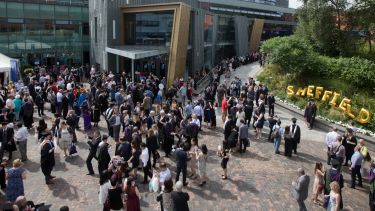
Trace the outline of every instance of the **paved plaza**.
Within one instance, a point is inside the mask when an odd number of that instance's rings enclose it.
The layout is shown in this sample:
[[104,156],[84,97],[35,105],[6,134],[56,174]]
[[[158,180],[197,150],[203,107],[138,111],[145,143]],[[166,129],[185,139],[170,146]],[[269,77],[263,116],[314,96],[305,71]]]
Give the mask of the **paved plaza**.
[[[325,164],[325,148],[324,139],[326,131],[308,130],[302,119],[298,119],[297,123],[301,126],[302,138],[298,151],[298,155],[288,158],[282,155],[274,154],[273,144],[265,139],[268,135],[268,128],[266,124],[263,133],[263,140],[257,140],[251,139],[251,146],[245,154],[232,153],[228,163],[228,180],[221,180],[222,170],[220,166],[220,159],[216,154],[217,147],[223,142],[223,125],[219,114],[217,120],[218,125],[216,129],[209,129],[203,126],[203,131],[199,136],[199,144],[206,144],[209,149],[209,157],[207,167],[209,180],[205,186],[201,188],[192,180],[188,180],[189,184],[184,190],[188,192],[190,196],[189,206],[192,211],[207,210],[217,211],[268,210],[298,210],[298,206],[292,195],[291,182],[297,180],[297,169],[302,166],[311,177],[309,193],[309,198],[306,202],[308,210],[324,210],[310,201],[314,177],[313,172],[315,162],[319,161]],[[44,202],[48,204],[53,204],[51,210],[56,210],[63,205],[68,205],[73,211],[96,210],[101,210],[102,206],[98,202],[99,180],[97,173],[97,162],[93,160],[96,176],[86,176],[87,170],[85,163],[88,152],[87,136],[80,131],[77,131],[79,156],[64,159],[63,154],[59,149],[55,150],[56,165],[52,173],[56,177],[54,185],[46,185],[40,167],[40,151],[39,146],[34,137],[34,131],[31,129],[28,141],[28,154],[30,160],[26,161],[24,166],[27,170],[27,178],[24,182],[26,198],[37,203]],[[350,177],[348,169],[344,168],[345,187],[343,189],[344,210],[353,210],[357,211],[368,210],[368,184],[365,179],[364,188],[349,189]],[[142,210],[160,210],[159,204],[156,200],[156,193],[148,193],[148,185],[139,184],[141,195],[141,204]],[[256,63],[238,69],[231,74],[244,79],[249,76],[254,76],[260,69]],[[275,113],[281,117],[282,125],[291,124],[292,115],[275,107]],[[101,116],[100,129],[102,133],[107,133],[104,118]],[[171,171],[175,172],[174,158],[164,160],[169,164]],[[50,113],[46,123],[51,126]],[[144,175],[139,170],[138,181]],[[115,143],[111,139],[112,149]],[[285,147],[281,146],[282,154]],[[19,157],[16,152],[14,157]],[[251,136],[255,132],[251,130]]]

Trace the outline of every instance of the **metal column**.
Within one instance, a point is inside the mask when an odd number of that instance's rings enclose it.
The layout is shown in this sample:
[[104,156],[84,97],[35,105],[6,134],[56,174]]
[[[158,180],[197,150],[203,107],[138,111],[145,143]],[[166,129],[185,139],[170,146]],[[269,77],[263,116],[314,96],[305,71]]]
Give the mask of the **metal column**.
[[134,77],[134,59],[131,59],[131,64],[132,78],[132,82],[134,83],[135,82]]
[[117,73],[121,72],[119,71],[120,67],[119,60],[119,55],[116,55],[116,73]]

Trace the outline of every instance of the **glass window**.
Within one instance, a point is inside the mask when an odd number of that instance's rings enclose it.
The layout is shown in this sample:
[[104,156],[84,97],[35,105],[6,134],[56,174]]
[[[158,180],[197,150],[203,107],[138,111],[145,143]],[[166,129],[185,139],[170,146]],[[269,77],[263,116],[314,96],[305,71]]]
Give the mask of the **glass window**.
[[89,34],[89,23],[87,22],[83,22],[82,25],[82,34],[88,36]]
[[69,19],[72,20],[81,20],[81,7],[70,7],[69,12]]
[[89,18],[89,12],[88,8],[84,7],[83,9],[82,7],[82,20],[88,20]]
[[204,50],[204,61],[205,67],[211,68],[212,62],[212,47],[205,47]]
[[64,42],[62,41],[71,42],[80,42],[80,34],[79,25],[75,25],[71,24],[72,25],[56,25],[56,41],[59,42]]
[[38,19],[39,17],[39,4],[24,4],[24,17],[27,18],[33,18]]
[[39,23],[39,21],[33,21],[35,22],[29,21],[28,22],[25,26],[26,45],[26,49],[31,50],[41,49],[41,45],[40,32],[41,26]]
[[128,36],[126,43],[132,44],[143,45],[167,45],[170,43],[173,25],[173,16],[174,18],[173,12],[149,12],[147,13],[138,13],[134,15],[130,14],[126,15],[125,22],[126,30],[131,32],[128,34],[133,34],[132,32],[135,32],[135,36]]
[[21,3],[8,2],[7,5],[7,11],[8,17],[19,18],[23,18],[23,4]]
[[21,50],[25,49],[25,39],[24,35],[23,24],[10,23],[8,24],[9,40],[9,49],[17,51],[17,50]]
[[55,19],[57,19],[68,20],[69,18],[69,7],[67,6],[63,6],[55,5]]
[[7,24],[8,25],[5,21],[6,20],[2,20],[1,22],[0,20],[0,52],[2,52],[6,53],[8,50],[8,28]]
[[217,38],[218,42],[234,42],[235,38],[235,34],[234,23],[233,18],[229,17],[219,16],[219,23],[218,27]]
[[52,20],[43,20],[42,22],[41,20],[40,35],[41,33],[42,48],[45,49],[49,49],[53,47],[54,47],[55,39],[54,25]]
[[40,7],[40,18],[43,19],[54,19],[54,5],[47,5],[41,4]]
[[212,43],[213,24],[213,16],[211,15],[205,15],[205,22],[204,29],[205,27],[204,36],[204,41],[210,43]]
[[0,2],[0,17],[7,17],[6,14],[7,16],[6,9],[6,2]]
[[98,41],[97,33],[98,19],[99,18],[95,17],[94,22],[94,29],[95,43],[99,42]]

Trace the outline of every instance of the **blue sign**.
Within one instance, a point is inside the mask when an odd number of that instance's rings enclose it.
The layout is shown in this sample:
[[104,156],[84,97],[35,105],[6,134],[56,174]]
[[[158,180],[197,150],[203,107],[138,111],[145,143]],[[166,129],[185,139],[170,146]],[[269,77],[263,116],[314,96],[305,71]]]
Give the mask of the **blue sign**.
[[10,72],[10,80],[14,82],[18,82],[18,73],[17,75],[18,69],[18,64],[17,60],[11,60],[10,63],[11,67]]

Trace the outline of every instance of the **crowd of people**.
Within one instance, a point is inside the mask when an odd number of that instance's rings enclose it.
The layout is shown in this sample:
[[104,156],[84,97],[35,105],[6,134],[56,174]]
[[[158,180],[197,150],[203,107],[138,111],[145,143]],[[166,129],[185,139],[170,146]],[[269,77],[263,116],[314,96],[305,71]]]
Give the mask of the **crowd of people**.
[[[99,202],[104,210],[122,210],[135,211],[140,210],[140,193],[138,186],[142,183],[149,186],[149,191],[157,193],[161,210],[189,210],[189,196],[182,188],[192,183],[203,188],[208,181],[207,174],[208,146],[199,142],[201,130],[214,130],[217,126],[217,115],[221,115],[224,130],[223,141],[218,147],[217,154],[220,158],[223,171],[220,179],[228,179],[228,164],[232,153],[245,154],[253,139],[272,141],[274,154],[281,154],[280,146],[284,143],[284,155],[291,158],[297,151],[301,138],[301,130],[296,118],[292,118],[292,124],[283,126],[280,118],[275,113],[275,97],[265,84],[258,83],[252,77],[244,81],[235,76],[232,81],[230,76],[240,66],[259,60],[264,65],[265,57],[257,52],[243,57],[235,57],[224,60],[215,67],[214,81],[197,96],[192,96],[196,79],[189,77],[186,81],[182,78],[176,79],[171,87],[167,87],[166,80],[151,73],[138,78],[136,82],[129,84],[124,74],[118,77],[110,73],[99,74],[92,66],[89,76],[80,74],[79,69],[66,69],[58,74],[40,69],[28,75],[24,82],[9,83],[7,87],[0,86],[0,102],[2,106],[0,136],[1,148],[0,183],[11,206],[17,206],[22,210],[30,210],[31,206],[21,206],[17,201],[25,201],[24,195],[23,180],[27,177],[21,163],[28,161],[27,150],[30,129],[35,128],[35,136],[40,146],[40,166],[47,185],[53,186],[55,178],[52,174],[55,163],[55,151],[58,146],[66,159],[79,153],[76,145],[78,141],[77,133],[85,133],[88,139],[89,152],[86,159],[87,175],[99,174]],[[323,204],[327,197],[329,210],[336,210],[342,203],[341,191],[343,180],[341,173],[342,165],[350,165],[352,172],[352,188],[356,185],[356,176],[359,180],[358,186],[362,186],[361,169],[362,161],[370,159],[364,140],[356,141],[353,127],[343,136],[327,133],[328,164],[332,164],[332,168],[326,171],[321,163],[316,163],[313,196],[314,202]],[[308,196],[309,177],[303,169],[298,169],[300,179],[293,184],[300,210],[307,210],[303,202]],[[313,127],[316,110],[312,101],[306,108],[305,118],[309,128]],[[45,109],[49,109],[54,116],[49,125],[45,118]],[[39,125],[34,125],[34,106],[38,107]],[[12,152],[20,150],[20,158],[12,160]],[[107,127],[104,133],[99,128],[99,122],[105,122]],[[169,165],[175,165],[176,170],[174,179]],[[6,164],[13,160],[13,168],[6,170]],[[269,127],[269,133],[264,138],[263,127]],[[97,160],[97,169],[92,166],[92,160]],[[224,83],[219,82],[222,74],[225,78]],[[254,137],[250,137],[251,128],[255,133]],[[325,197],[319,198],[323,190]],[[373,174],[375,179],[375,169],[371,168]],[[79,124],[82,118],[83,128]]]

